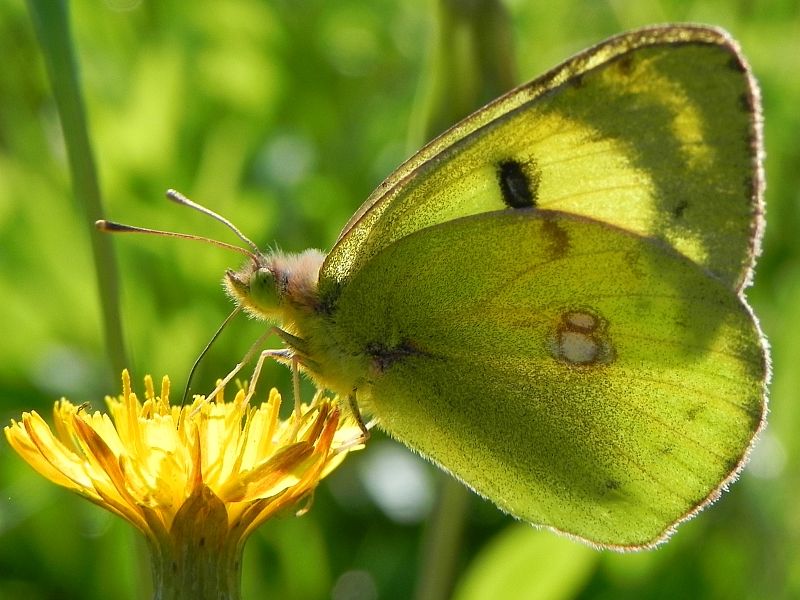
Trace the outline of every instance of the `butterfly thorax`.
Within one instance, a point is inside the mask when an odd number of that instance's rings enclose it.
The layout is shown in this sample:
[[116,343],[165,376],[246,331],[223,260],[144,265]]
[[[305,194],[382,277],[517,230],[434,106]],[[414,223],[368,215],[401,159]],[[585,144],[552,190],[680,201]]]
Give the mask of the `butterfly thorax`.
[[335,317],[322,309],[317,283],[325,255],[314,249],[297,254],[272,253],[258,256],[238,271],[228,271],[224,280],[225,287],[232,300],[252,317],[276,324],[284,341],[298,359],[301,367],[318,385],[341,395],[347,395],[363,377],[366,357],[361,360],[341,350],[342,340],[335,335]]

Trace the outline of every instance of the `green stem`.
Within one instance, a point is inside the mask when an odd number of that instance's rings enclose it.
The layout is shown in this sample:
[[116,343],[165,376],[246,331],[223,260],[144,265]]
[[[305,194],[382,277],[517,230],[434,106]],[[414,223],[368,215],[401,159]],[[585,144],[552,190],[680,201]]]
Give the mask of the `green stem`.
[[508,14],[499,0],[438,0],[436,28],[432,33],[431,50],[409,129],[409,142],[412,150],[416,150],[421,144],[442,132],[484,104],[515,86],[516,70],[513,54],[513,37]]
[[106,343],[113,369],[119,374],[127,365],[119,308],[118,280],[114,250],[109,237],[99,233],[94,226],[96,220],[103,218],[101,198],[94,159],[87,129],[85,111],[79,83],[69,24],[66,1],[62,0],[28,0],[28,7],[43,55],[60,117],[69,164],[74,194],[85,216],[84,220],[91,243],[100,297]]
[[168,538],[149,538],[153,578],[154,600],[241,600],[242,554],[245,541],[231,534],[225,505],[207,486],[201,485],[187,500],[179,510],[172,525]]
[[[438,19],[427,73],[410,127],[410,140],[414,148],[438,134],[488,101],[513,87],[515,82],[512,35],[509,18],[499,0],[439,0]],[[468,509],[469,492],[462,484],[443,474],[437,504],[426,528],[415,596],[416,600],[442,600],[450,597],[460,556],[461,541]]]
[[436,505],[425,530],[420,567],[420,574],[414,596],[416,600],[440,600],[450,598],[456,575],[456,566],[459,561],[462,538],[469,506],[469,492],[462,484],[445,473],[440,473],[440,486]]

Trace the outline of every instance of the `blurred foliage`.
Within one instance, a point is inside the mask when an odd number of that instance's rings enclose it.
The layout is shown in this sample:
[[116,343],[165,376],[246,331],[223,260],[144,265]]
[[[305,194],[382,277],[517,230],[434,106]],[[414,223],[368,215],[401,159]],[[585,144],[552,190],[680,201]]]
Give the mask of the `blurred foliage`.
[[[231,233],[202,215],[165,202],[162,192],[171,186],[227,216],[259,244],[295,251],[311,246],[330,248],[343,224],[376,184],[406,157],[409,123],[425,66],[434,20],[433,3],[420,0],[296,0],[204,2],[110,0],[70,4],[74,38],[107,215],[118,221],[199,234],[235,242]],[[765,110],[769,220],[763,255],[750,297],[774,348],[771,422],[740,481],[718,504],[683,526],[668,544],[653,552],[624,555],[593,550],[514,523],[489,504],[469,495],[467,521],[455,561],[458,598],[477,598],[489,588],[550,598],[800,598],[800,513],[795,504],[800,488],[800,405],[796,404],[800,382],[800,144],[800,6],[796,0],[633,0],[540,2],[509,0],[519,81],[530,79],[580,49],[622,30],[666,21],[694,21],[722,25],[739,40],[761,84]],[[98,298],[86,228],[72,195],[55,107],[24,0],[0,2],[0,308],[0,413],[6,421],[31,408],[47,414],[57,396],[95,403],[118,387],[105,355]],[[421,535],[437,484],[433,469],[388,440],[376,439],[321,486],[309,515],[274,520],[253,536],[245,555],[244,598],[404,599],[412,597],[421,564]],[[136,534],[127,524],[42,480],[0,443],[0,597],[10,599],[147,598],[147,565]],[[122,236],[115,239],[122,278],[122,311],[134,376],[170,374],[177,385],[230,306],[217,284],[225,269],[239,266],[237,257],[209,246],[166,239]],[[223,334],[202,365],[195,389],[204,389],[233,365],[263,329],[241,318]],[[288,391],[286,370],[271,366],[265,378]]]

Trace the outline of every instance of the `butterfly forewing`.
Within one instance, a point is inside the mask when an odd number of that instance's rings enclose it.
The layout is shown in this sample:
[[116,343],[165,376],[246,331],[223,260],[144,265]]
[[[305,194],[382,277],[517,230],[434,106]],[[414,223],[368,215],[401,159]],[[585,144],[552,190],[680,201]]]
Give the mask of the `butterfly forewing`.
[[331,303],[340,286],[386,245],[425,227],[460,217],[494,210],[533,207],[559,210],[587,216],[663,241],[738,290],[748,277],[761,224],[761,193],[759,113],[757,92],[748,70],[733,41],[721,31],[697,27],[667,27],[629,33],[610,40],[571,59],[542,78],[521,87],[474,114],[423,149],[383,183],[348,224],[325,263],[320,276],[321,293]]

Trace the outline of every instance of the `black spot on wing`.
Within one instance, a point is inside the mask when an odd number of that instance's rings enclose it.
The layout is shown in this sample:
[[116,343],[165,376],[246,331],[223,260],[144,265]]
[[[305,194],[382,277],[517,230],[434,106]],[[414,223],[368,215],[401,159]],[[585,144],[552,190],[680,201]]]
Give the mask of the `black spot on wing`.
[[746,73],[747,70],[745,66],[738,57],[732,55],[727,64],[728,68],[736,72],[741,73]]
[[674,219],[681,219],[684,215],[685,212],[689,205],[688,200],[680,200],[673,208],[672,212]]
[[570,242],[569,233],[559,223],[555,218],[552,218],[543,213],[542,228],[542,232],[547,238],[548,247],[552,260],[557,260],[562,258],[566,255],[570,248]]
[[566,82],[567,85],[577,89],[577,88],[583,88],[585,83],[584,79],[584,75],[581,73],[576,73],[569,78]]
[[753,114],[755,110],[754,102],[752,97],[748,92],[744,92],[739,95],[738,100],[739,106],[742,111],[748,114]]
[[523,208],[531,208],[536,205],[539,179],[538,173],[535,169],[535,164],[531,161],[524,165],[516,160],[508,159],[497,163],[497,176],[504,203],[510,208],[516,209]]
[[691,422],[696,421],[698,417],[703,411],[703,407],[699,405],[693,405],[686,410],[686,416],[687,420]]
[[616,66],[619,74],[626,77],[631,75],[633,71],[634,62],[632,56],[629,54],[623,54],[615,60]]

